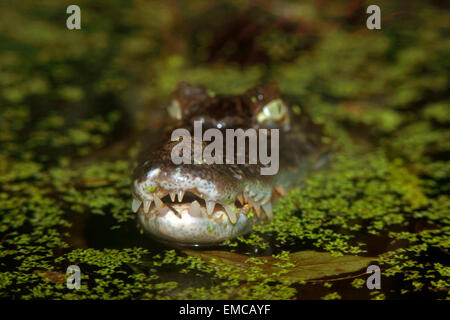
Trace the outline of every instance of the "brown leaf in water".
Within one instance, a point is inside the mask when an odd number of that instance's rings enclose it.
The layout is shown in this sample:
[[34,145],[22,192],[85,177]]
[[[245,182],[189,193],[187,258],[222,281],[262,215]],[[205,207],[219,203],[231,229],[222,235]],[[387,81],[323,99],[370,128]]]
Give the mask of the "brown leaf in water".
[[216,266],[218,271],[222,267],[231,267],[238,274],[241,280],[253,281],[267,277],[273,276],[275,280],[281,280],[298,281],[316,279],[359,271],[370,264],[370,262],[376,259],[372,257],[365,257],[346,255],[337,257],[325,252],[307,251],[301,251],[289,254],[289,260],[282,260],[273,256],[259,257],[250,257],[245,255],[224,251],[203,251],[183,250],[188,255],[199,257],[209,264]]
[[49,280],[53,283],[57,284],[61,284],[65,282],[65,274],[60,272],[55,271],[35,270],[34,272]]

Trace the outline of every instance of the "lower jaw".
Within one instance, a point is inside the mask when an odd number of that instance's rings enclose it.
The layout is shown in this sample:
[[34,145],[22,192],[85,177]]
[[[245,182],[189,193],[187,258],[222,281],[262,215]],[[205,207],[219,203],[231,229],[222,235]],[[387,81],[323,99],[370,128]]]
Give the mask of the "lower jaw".
[[185,246],[202,246],[215,245],[227,240],[243,235],[251,231],[253,226],[260,223],[263,220],[254,216],[250,218],[244,214],[239,214],[238,219],[234,225],[225,217],[218,221],[210,219],[206,217],[194,217],[188,214],[182,214],[181,218],[170,211],[163,215],[150,214],[146,214],[141,210],[138,211],[138,219],[144,230],[153,237],[161,241],[171,244]]

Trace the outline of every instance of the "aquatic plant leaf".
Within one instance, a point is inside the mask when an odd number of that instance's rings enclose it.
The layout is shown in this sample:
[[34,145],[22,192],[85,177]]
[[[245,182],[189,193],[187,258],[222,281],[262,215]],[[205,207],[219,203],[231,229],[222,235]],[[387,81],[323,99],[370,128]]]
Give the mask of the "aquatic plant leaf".
[[63,273],[55,271],[37,270],[35,270],[34,273],[37,274],[51,282],[57,284],[62,284],[64,283],[66,279],[65,278],[66,275]]
[[188,255],[199,257],[209,264],[214,265],[219,272],[221,267],[231,273],[238,274],[240,279],[249,281],[272,277],[276,280],[301,281],[305,280],[316,279],[358,271],[369,265],[371,261],[377,260],[376,258],[347,255],[339,256],[334,256],[328,252],[305,251],[301,251],[290,254],[282,258],[272,256],[260,257],[250,257],[245,255],[224,251],[203,251],[183,250]]
[[371,261],[376,259],[372,257],[365,257],[349,255],[345,255],[337,257],[325,252],[305,251],[291,253],[291,262],[295,264],[295,268],[284,276],[293,279],[317,279],[329,276],[358,271],[369,265]]

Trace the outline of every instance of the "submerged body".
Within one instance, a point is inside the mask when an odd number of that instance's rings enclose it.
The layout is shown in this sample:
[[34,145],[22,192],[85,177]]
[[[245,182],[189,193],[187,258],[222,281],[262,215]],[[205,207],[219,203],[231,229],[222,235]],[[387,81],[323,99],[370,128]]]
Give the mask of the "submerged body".
[[[289,103],[282,98],[276,85],[267,85],[254,88],[239,96],[216,96],[204,88],[184,83],[180,83],[168,112],[174,119],[174,123],[161,132],[161,138],[158,143],[148,146],[140,153],[138,165],[134,172],[132,189],[133,197],[132,210],[137,213],[140,222],[146,232],[160,240],[181,245],[209,245],[216,244],[249,232],[255,224],[271,221],[272,217],[272,207],[278,197],[282,196],[293,187],[298,186],[309,172],[323,165],[328,148],[322,141],[322,131],[319,125],[314,124],[306,114],[299,109],[294,113]],[[224,132],[228,129],[278,129],[279,137],[279,172],[274,175],[261,175],[261,169],[268,166],[260,163],[249,164],[249,162],[228,164],[223,159],[223,164],[211,164],[199,163],[175,165],[170,154],[179,142],[171,139],[172,131],[178,128],[186,128],[194,137],[194,121],[201,121],[203,129],[214,128]],[[249,147],[247,142],[245,160],[249,159]],[[207,142],[201,141],[203,149],[208,146]]]

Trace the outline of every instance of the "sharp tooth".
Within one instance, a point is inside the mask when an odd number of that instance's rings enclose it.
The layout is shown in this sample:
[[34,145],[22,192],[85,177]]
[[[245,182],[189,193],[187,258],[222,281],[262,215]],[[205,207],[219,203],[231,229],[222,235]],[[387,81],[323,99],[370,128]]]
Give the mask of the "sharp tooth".
[[269,202],[263,205],[262,206],[262,207],[264,210],[266,214],[270,221],[273,217],[272,209],[272,205],[271,202]]
[[237,198],[241,205],[245,204],[244,203],[244,199],[242,194],[238,194],[237,197]]
[[175,191],[171,191],[170,193],[169,191],[170,198],[172,202],[175,202],[176,197],[176,193]]
[[151,200],[145,200],[144,203],[144,212],[147,213],[149,212],[149,209],[152,202]]
[[185,191],[181,190],[179,191],[178,192],[178,202],[182,202],[184,196],[184,192]]
[[236,213],[231,206],[227,205],[223,205],[223,206],[225,209],[228,216],[233,225],[234,224],[237,222],[238,218]]
[[156,207],[158,208],[162,208],[164,205],[163,203],[157,195],[154,195],[154,199]]
[[194,217],[201,217],[201,208],[199,203],[196,200],[192,202],[189,209],[189,214]]
[[283,187],[279,186],[277,186],[276,188],[275,186],[275,190],[281,197],[285,197],[287,193],[285,189]]
[[206,201],[206,204],[207,214],[210,215],[212,214],[215,207],[215,202],[213,201]]
[[244,191],[243,194],[244,200],[246,204],[248,201],[248,196],[249,196],[247,192]]
[[260,217],[261,211],[261,205],[260,207],[259,203],[255,203],[254,202],[253,207],[257,216]]
[[138,211],[142,203],[140,200],[134,199],[133,198],[132,205],[132,210],[135,214]]

